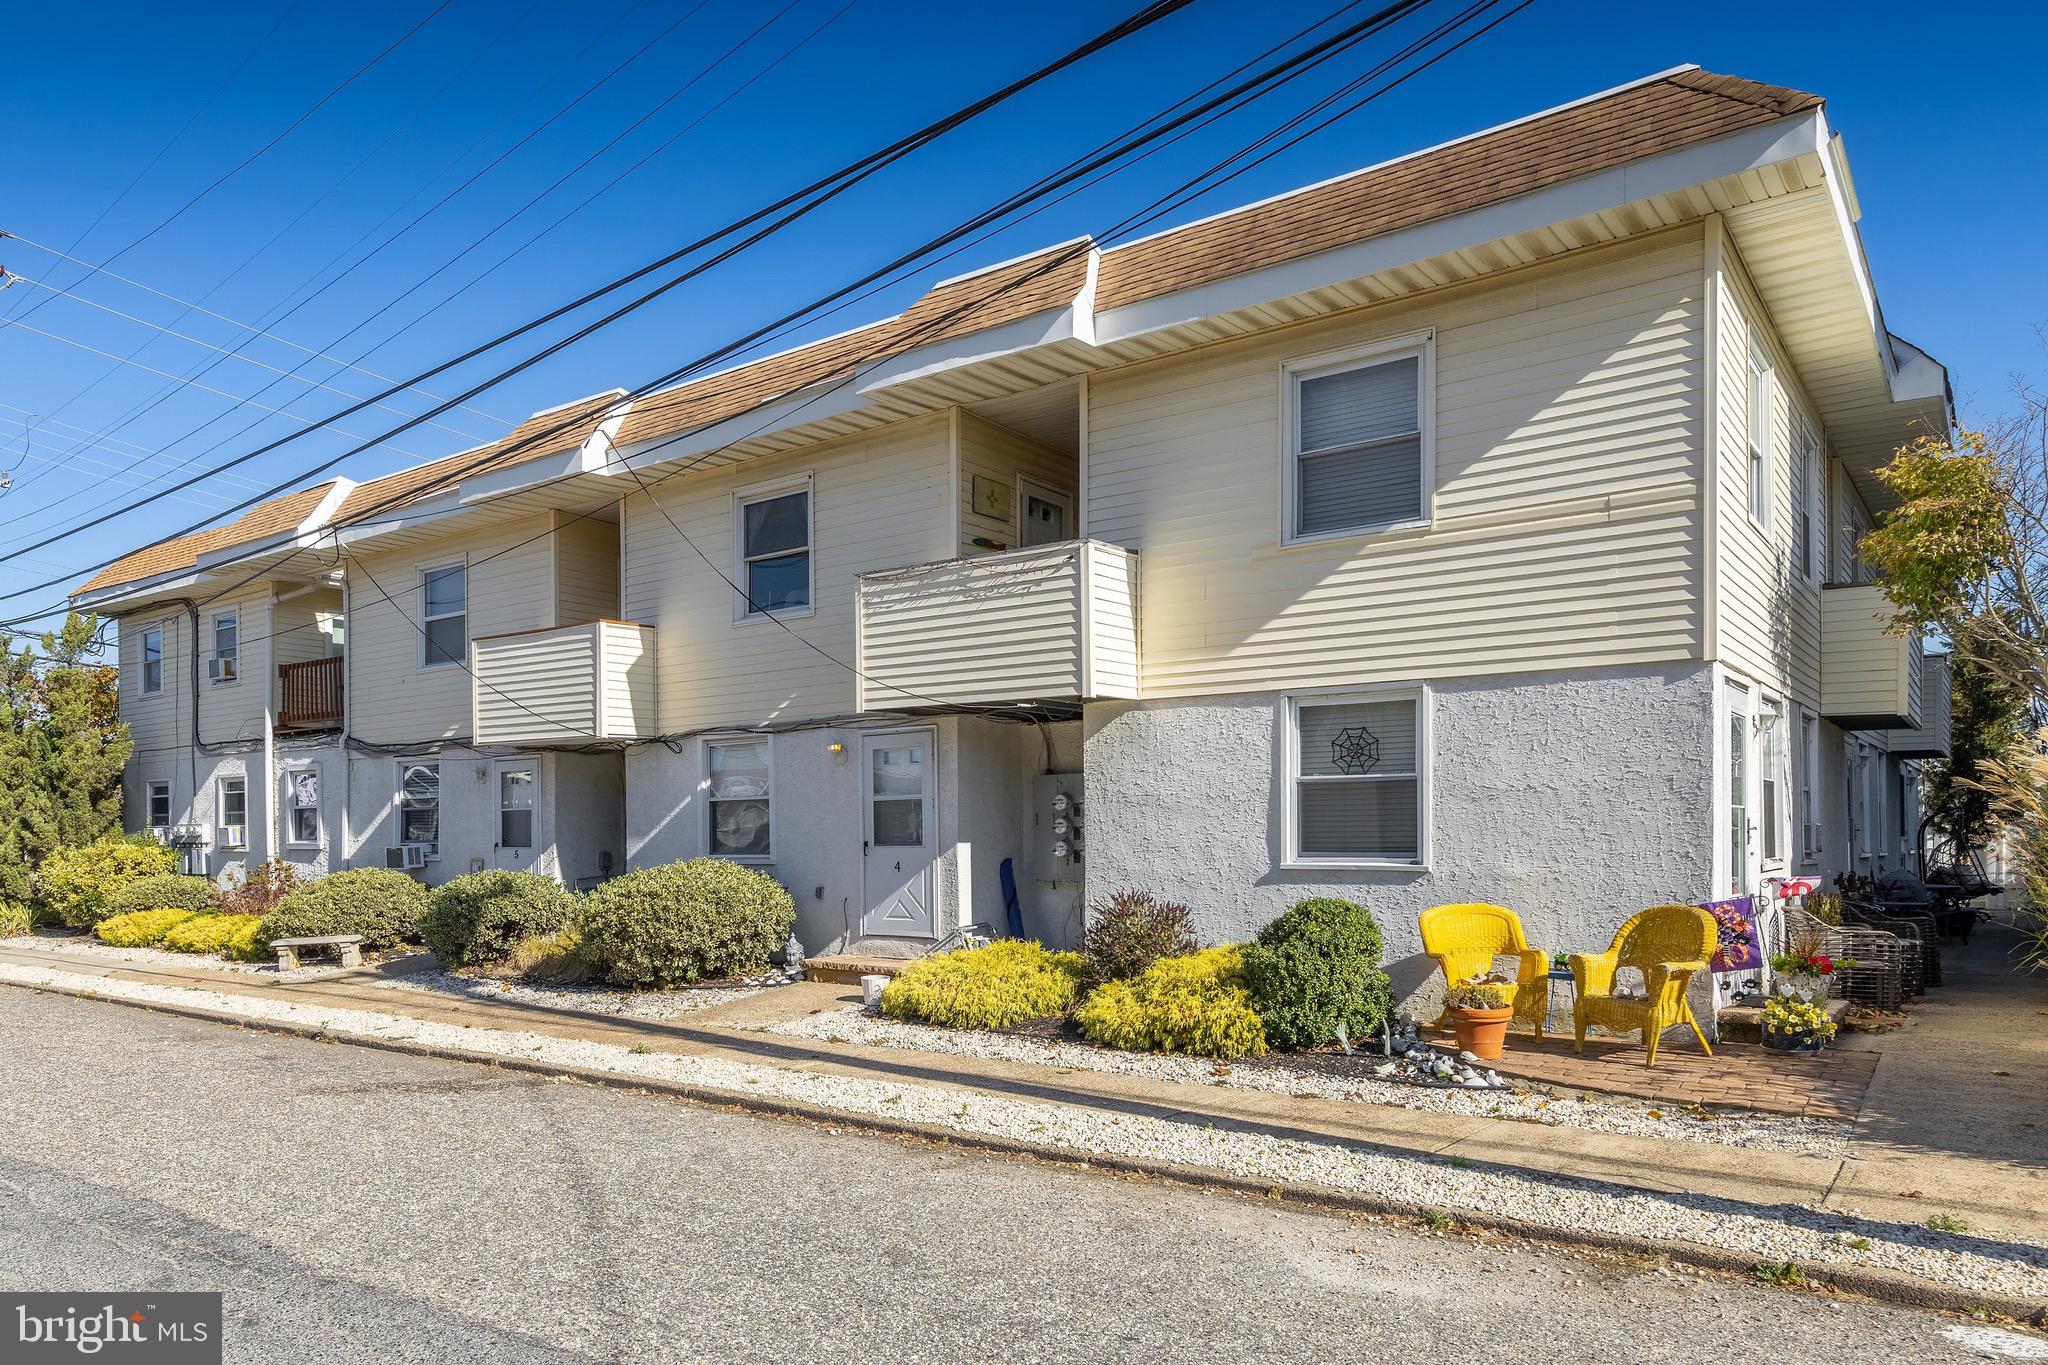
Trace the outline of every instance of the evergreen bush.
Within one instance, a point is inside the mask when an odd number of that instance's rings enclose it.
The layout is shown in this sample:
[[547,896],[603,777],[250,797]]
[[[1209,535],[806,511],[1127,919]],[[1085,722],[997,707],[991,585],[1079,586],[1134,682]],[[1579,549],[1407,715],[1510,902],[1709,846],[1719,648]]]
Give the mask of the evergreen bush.
[[1266,1052],[1267,1040],[1244,983],[1244,954],[1237,945],[1222,945],[1191,955],[1160,958],[1131,982],[1111,981],[1093,990],[1075,1016],[1084,1035],[1094,1041],[1124,1049],[1193,1054],[1227,1059]]
[[767,966],[770,954],[784,946],[795,924],[795,905],[787,890],[764,872],[723,859],[703,858],[644,869],[605,881],[582,898],[581,957],[614,984],[634,988],[665,987],[730,976]]
[[362,948],[382,948],[418,938],[420,918],[428,901],[428,889],[403,872],[379,868],[364,868],[338,872],[297,887],[263,918],[257,937],[265,954],[277,939],[354,934],[362,936]]
[[550,877],[530,872],[486,871],[461,876],[433,890],[420,923],[422,937],[446,969],[504,961],[523,939],[556,933],[570,923],[576,909],[575,898]]
[[1003,1029],[1028,1019],[1061,1013],[1074,1004],[1085,969],[1078,954],[1050,952],[1034,940],[1004,939],[983,946],[916,958],[882,990],[881,1010],[891,1017],[958,1028]]
[[1377,1033],[1393,1007],[1391,983],[1382,967],[1383,939],[1369,911],[1351,901],[1316,897],[1298,903],[1259,932],[1257,942],[1244,948],[1244,978],[1272,1047],[1304,1050],[1336,1041],[1340,1022],[1351,1039],[1362,1039]]

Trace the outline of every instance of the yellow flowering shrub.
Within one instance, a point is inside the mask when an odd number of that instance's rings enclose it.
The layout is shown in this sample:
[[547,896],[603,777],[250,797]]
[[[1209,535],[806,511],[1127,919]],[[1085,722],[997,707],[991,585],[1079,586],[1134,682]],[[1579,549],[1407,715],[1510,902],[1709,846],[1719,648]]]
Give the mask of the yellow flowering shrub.
[[190,910],[171,908],[159,908],[112,916],[100,921],[94,928],[95,935],[109,945],[119,947],[152,947],[162,941],[171,929],[194,917]]
[[1131,982],[1109,982],[1092,991],[1075,1016],[1084,1035],[1096,1042],[1125,1049],[1185,1053],[1228,1059],[1267,1052],[1267,1042],[1261,1019],[1244,984],[1242,948],[1226,944],[1186,956],[1161,958]]
[[[253,948],[255,930],[260,923],[260,916],[225,913],[216,913],[192,917],[174,926],[164,937],[162,946],[169,951],[199,954],[232,953],[239,944]],[[257,951],[242,960],[261,960],[261,952]]]
[[1084,968],[1080,954],[1050,952],[1036,941],[1005,939],[984,946],[917,958],[882,991],[881,1009],[887,1016],[961,1028],[1002,1029],[1035,1017],[1058,1014],[1070,1007],[1077,995]]
[[88,930],[110,914],[109,897],[128,883],[145,877],[174,871],[179,860],[176,851],[150,838],[109,835],[84,846],[54,848],[35,871],[34,884],[37,898],[68,927]]
[[1833,1037],[1838,1027],[1821,1005],[1783,996],[1774,996],[1766,1002],[1763,1014],[1763,1025],[1766,1030],[1782,1034],[1812,1034],[1824,1040]]

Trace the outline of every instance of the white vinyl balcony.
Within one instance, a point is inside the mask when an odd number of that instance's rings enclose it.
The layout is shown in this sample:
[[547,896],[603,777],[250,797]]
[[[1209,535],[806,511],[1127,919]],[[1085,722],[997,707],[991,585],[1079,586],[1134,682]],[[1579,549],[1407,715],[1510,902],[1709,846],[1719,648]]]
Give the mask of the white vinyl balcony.
[[1138,696],[1137,620],[1138,557],[1115,545],[1085,539],[861,575],[858,582],[858,655],[860,710],[875,710],[986,703],[1064,702]]
[[1923,683],[1920,640],[1917,634],[1895,635],[1887,629],[1894,610],[1877,583],[1823,587],[1821,628],[1822,648],[1821,711],[1824,717],[1847,730],[1915,729],[1921,722]]
[[477,743],[528,746],[563,745],[641,736],[655,729],[655,633],[651,626],[599,619],[571,625],[473,638],[471,652],[474,735]]
[[1887,735],[1888,747],[1893,754],[1905,758],[1949,758],[1952,749],[1951,736],[1952,687],[1950,669],[1951,655],[1931,652],[1920,657],[1921,680],[1921,723],[1913,729],[1894,730]]

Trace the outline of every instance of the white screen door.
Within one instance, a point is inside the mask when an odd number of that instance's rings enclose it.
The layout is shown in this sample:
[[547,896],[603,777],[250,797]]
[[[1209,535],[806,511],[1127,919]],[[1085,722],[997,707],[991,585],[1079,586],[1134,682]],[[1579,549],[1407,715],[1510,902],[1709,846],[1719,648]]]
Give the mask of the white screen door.
[[916,938],[933,938],[936,924],[934,863],[936,843],[932,732],[918,731],[863,736],[862,761],[864,788],[864,911],[861,930],[866,934]]
[[537,778],[533,760],[496,763],[495,768],[497,819],[495,863],[500,870],[520,871],[532,870],[536,840],[537,805],[536,800]]
[[1069,495],[1023,478],[1020,482],[1019,516],[1020,520],[1020,547],[1057,543],[1072,538],[1071,499]]

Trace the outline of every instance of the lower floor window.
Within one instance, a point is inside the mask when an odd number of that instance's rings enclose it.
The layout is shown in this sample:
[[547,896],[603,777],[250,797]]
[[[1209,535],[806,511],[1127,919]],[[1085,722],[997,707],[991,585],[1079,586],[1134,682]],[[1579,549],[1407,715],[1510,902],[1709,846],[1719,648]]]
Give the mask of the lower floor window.
[[1291,836],[1290,861],[1345,863],[1359,862],[1421,864],[1425,855],[1424,782],[1426,756],[1423,718],[1426,693],[1418,691],[1293,698],[1289,702]]
[[766,858],[771,854],[771,785],[768,740],[762,739],[708,741],[707,760],[709,779],[709,851],[713,856]]
[[147,822],[149,828],[157,830],[168,829],[171,824],[171,799],[170,784],[166,781],[153,781],[147,784],[146,794]]
[[320,841],[320,775],[315,769],[296,769],[286,771],[286,801],[289,823],[289,842],[301,845],[315,845]]
[[426,845],[427,856],[439,856],[439,772],[437,763],[408,763],[401,766],[399,789],[400,843]]
[[220,780],[220,820],[223,844],[229,847],[242,847],[246,841],[246,783],[243,777],[227,777]]

